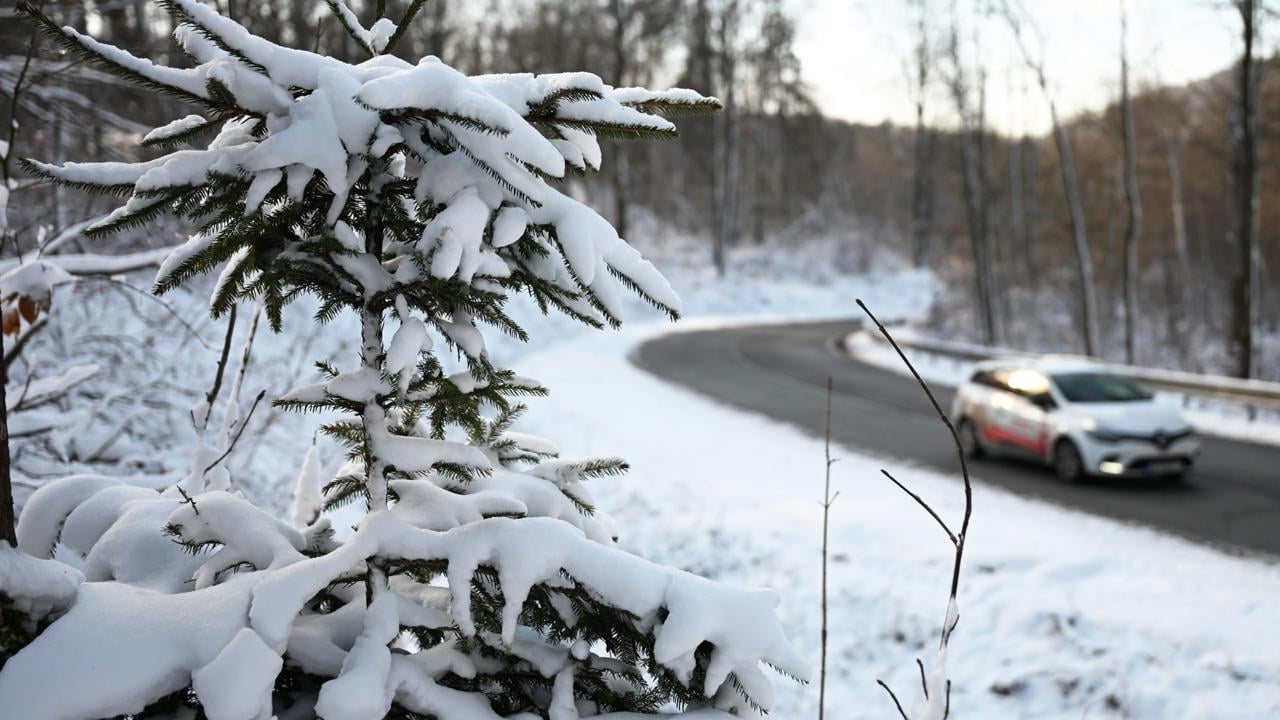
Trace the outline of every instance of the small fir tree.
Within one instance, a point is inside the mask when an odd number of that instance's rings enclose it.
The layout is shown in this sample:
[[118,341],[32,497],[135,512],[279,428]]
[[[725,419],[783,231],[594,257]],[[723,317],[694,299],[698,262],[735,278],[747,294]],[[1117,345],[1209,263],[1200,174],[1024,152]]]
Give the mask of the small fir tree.
[[[171,212],[193,222],[196,232],[162,265],[155,284],[161,294],[205,273],[219,272],[210,305],[217,317],[245,299],[260,302],[277,332],[287,303],[305,294],[317,298],[319,324],[349,310],[360,318],[358,365],[320,367],[322,381],[286,392],[276,403],[291,409],[343,413],[321,430],[348,448],[348,464],[318,493],[318,463],[310,455],[301,470],[291,527],[238,497],[211,452],[197,452],[189,475],[161,493],[86,475],[51,483],[31,498],[18,525],[20,548],[47,558],[58,544],[83,558],[86,582],[57,619],[0,671],[0,704],[22,717],[84,717],[195,708],[214,720],[316,715],[327,720],[617,717],[677,708],[700,718],[759,715],[773,700],[762,663],[799,678],[806,670],[779,628],[770,591],[731,589],[618,551],[612,523],[595,509],[583,481],[627,470],[619,458],[560,459],[550,441],[510,431],[525,398],[547,392],[540,384],[490,362],[480,326],[525,339],[504,305],[516,293],[594,327],[617,326],[627,291],[676,317],[679,300],[663,277],[599,215],[555,187],[563,178],[600,169],[600,138],[667,138],[677,134],[667,115],[713,112],[719,102],[686,90],[612,88],[590,73],[465,76],[432,56],[412,65],[390,54],[425,0],[412,0],[398,23],[384,17],[366,29],[340,0],[326,5],[369,58],[358,65],[270,43],[195,0],[161,0],[194,67],[163,67],[59,25],[29,4],[18,9],[74,57],[202,110],[148,133],[143,145],[168,151],[149,162],[51,165],[27,160],[26,171],[64,185],[128,199],[87,234],[106,234]],[[339,542],[318,510],[354,500],[368,507],[352,536]],[[48,676],[91,678],[74,693],[48,693]],[[437,353],[446,348],[465,359],[467,370],[448,375]],[[208,403],[193,412],[197,427],[207,426]],[[162,527],[192,555],[159,538]]]

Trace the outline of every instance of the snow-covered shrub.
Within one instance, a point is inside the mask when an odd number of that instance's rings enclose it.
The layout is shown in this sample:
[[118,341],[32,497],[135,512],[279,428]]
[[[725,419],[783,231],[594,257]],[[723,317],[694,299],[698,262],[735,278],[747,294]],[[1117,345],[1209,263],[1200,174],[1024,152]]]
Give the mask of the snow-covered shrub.
[[[30,498],[19,521],[18,546],[36,559],[56,555],[82,565],[83,580],[56,620],[0,669],[0,705],[19,718],[90,718],[196,704],[211,720],[286,717],[364,720],[386,716],[473,720],[488,718],[627,718],[676,708],[691,717],[757,716],[773,702],[763,664],[803,679],[807,669],[780,629],[773,592],[725,587],[620,551],[611,519],[595,508],[584,481],[628,469],[615,458],[560,459],[552,442],[510,429],[523,407],[516,399],[547,392],[539,383],[490,362],[480,326],[523,338],[503,305],[516,292],[592,326],[618,325],[624,294],[631,291],[675,317],[679,301],[662,275],[591,209],[556,189],[559,179],[601,167],[599,137],[660,138],[676,134],[665,114],[712,111],[719,103],[692,92],[612,88],[590,73],[464,76],[432,56],[412,65],[389,54],[422,2],[412,2],[398,24],[382,17],[367,30],[341,2],[326,3],[370,58],[357,65],[269,43],[195,0],[161,0],[194,67],[165,68],[56,24],[25,4],[21,10],[72,54],[151,89],[183,98],[202,111],[150,132],[145,143],[163,147],[193,146],[141,163],[25,164],[29,171],[65,185],[127,196],[126,204],[85,232],[97,235],[173,213],[193,221],[197,231],[162,264],[155,286],[162,293],[204,273],[219,272],[210,307],[219,316],[243,300],[259,301],[278,332],[286,303],[305,293],[319,298],[318,323],[350,311],[361,319],[347,367],[323,364],[319,381],[289,390],[278,403],[293,409],[346,413],[322,430],[348,447],[348,463],[323,488],[314,456],[302,465],[290,525],[233,492],[222,458],[230,444],[204,436],[185,477],[160,491],[110,477],[79,475],[49,483]],[[343,539],[321,510],[354,500],[368,510]],[[448,349],[467,369],[449,374],[438,352]],[[191,413],[198,429],[207,426],[208,402]],[[51,690],[60,678],[75,678],[74,688]]]

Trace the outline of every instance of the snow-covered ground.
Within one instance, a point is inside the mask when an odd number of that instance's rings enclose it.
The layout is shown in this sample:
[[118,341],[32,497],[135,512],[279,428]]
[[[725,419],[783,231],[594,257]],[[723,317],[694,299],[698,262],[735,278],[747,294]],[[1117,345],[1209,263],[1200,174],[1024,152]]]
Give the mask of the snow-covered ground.
[[[1159,392],[1157,398],[1179,405],[1185,417],[1200,433],[1253,442],[1280,445],[1280,413],[1266,410],[1252,410],[1240,404],[1186,396],[1177,393]],[[908,354],[919,373],[931,383],[954,387],[966,380],[972,373],[974,363],[939,354],[915,350]],[[864,331],[859,331],[848,336],[844,343],[845,349],[859,361],[905,375],[910,373],[893,350],[884,342]]]
[[[644,339],[658,333],[733,323],[856,315],[851,299],[862,296],[881,317],[912,318],[926,311],[936,287],[930,276],[881,268],[867,276],[738,265],[727,280],[717,280],[686,244],[664,258],[660,248],[646,248],[682,295],[687,319],[673,326],[638,308],[623,332],[594,332],[524,306],[514,310],[534,342],[490,342],[496,360],[549,385],[552,396],[534,401],[521,429],[554,438],[567,455],[618,454],[632,462],[632,474],[593,487],[601,506],[617,518],[625,546],[653,559],[733,583],[774,587],[783,595],[783,615],[797,644],[817,665],[822,442],[787,426],[718,405],[632,367],[626,356]],[[962,617],[949,657],[957,717],[1268,717],[1280,712],[1280,629],[1280,566],[1233,557],[1178,539],[1042,504],[979,485],[960,608]],[[881,677],[914,701],[918,683],[913,659],[931,655],[944,609],[951,551],[936,525],[877,473],[883,465],[953,517],[962,505],[957,479],[840,449],[834,478],[841,495],[834,508],[829,706],[832,718],[885,718],[896,712],[874,681]],[[283,516],[293,482],[319,417],[278,413],[264,406],[237,457],[237,484]],[[280,336],[262,334],[245,382],[246,398],[264,388],[272,395],[311,379],[310,360],[329,359],[349,365],[354,356],[347,319],[307,334],[309,308],[298,306]],[[778,718],[814,717],[817,691],[779,678]],[[218,326],[200,320],[204,293],[176,297],[177,308],[217,348]],[[173,361],[212,371],[212,358],[190,348]],[[329,470],[342,461],[336,447],[321,445],[321,460]]]
[[[1133,718],[1273,717],[1280,713],[1280,632],[1280,565],[1230,556],[1177,538],[1036,502],[979,484],[960,602],[961,621],[949,655],[956,717]],[[552,396],[535,402],[524,429],[557,437],[568,454],[618,453],[634,466],[629,477],[595,486],[600,505],[618,518],[625,545],[653,558],[725,581],[778,588],[784,598],[783,614],[796,643],[817,665],[823,443],[785,425],[728,408],[652,377],[629,363],[626,355],[648,336],[672,330],[666,324],[567,339],[522,359],[521,370],[551,386]],[[885,718],[896,712],[874,681],[881,677],[909,698],[919,686],[913,658],[931,655],[945,607],[951,548],[934,523],[877,472],[884,466],[952,518],[963,508],[957,479],[839,448],[833,483],[842,492],[833,509],[829,712],[838,718]],[[815,717],[817,690],[780,680],[779,718]],[[868,300],[882,297],[887,310],[893,296],[857,287]]]

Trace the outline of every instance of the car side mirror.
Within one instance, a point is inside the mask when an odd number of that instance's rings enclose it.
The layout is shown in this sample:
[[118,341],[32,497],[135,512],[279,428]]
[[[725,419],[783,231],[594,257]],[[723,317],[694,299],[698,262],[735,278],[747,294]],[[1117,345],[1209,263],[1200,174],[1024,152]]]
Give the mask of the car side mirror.
[[1056,402],[1051,395],[1046,394],[1032,396],[1030,399],[1032,403],[1045,412],[1050,412],[1054,410],[1058,407]]

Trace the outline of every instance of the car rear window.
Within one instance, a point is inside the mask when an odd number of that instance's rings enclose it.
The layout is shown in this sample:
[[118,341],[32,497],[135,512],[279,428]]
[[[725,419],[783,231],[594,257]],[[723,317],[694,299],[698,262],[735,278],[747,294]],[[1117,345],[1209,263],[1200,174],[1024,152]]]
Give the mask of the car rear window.
[[1153,396],[1131,380],[1113,374],[1092,372],[1055,373],[1051,377],[1061,393],[1068,401],[1082,403],[1117,402],[1132,402],[1150,400]]

